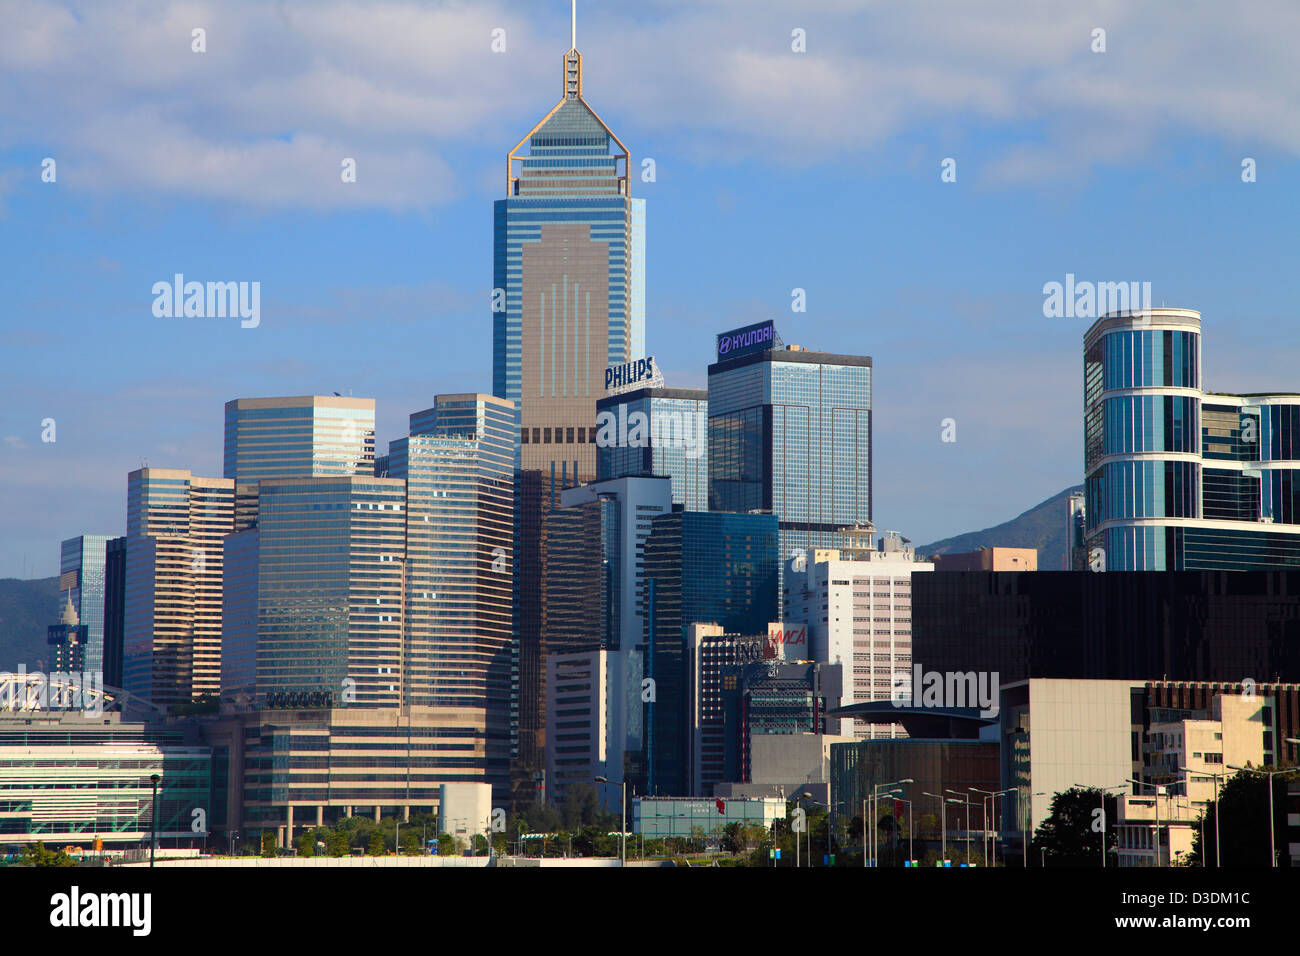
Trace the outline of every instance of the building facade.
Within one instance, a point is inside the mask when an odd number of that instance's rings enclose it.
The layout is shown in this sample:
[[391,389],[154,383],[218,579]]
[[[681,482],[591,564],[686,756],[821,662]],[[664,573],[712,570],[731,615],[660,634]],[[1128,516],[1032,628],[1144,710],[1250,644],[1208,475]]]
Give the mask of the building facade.
[[1103,316],[1089,329],[1084,338],[1084,395],[1086,526],[1090,563],[1095,570],[1253,570],[1300,567],[1300,393],[1221,394],[1204,391],[1201,374],[1201,319],[1197,311],[1161,308]]
[[708,511],[708,399],[706,389],[649,387],[606,396],[597,401],[597,480],[634,476],[665,476],[671,479],[673,504],[691,511]]
[[272,478],[332,477],[373,474],[375,455],[375,399],[332,396],[298,396],[236,399],[225,403],[224,456],[223,476],[241,485]]
[[797,550],[838,547],[840,529],[872,521],[871,437],[872,433],[872,361],[870,357],[811,352],[796,345],[737,353],[736,348],[721,351],[735,336],[720,336],[718,360],[708,368],[709,442],[709,508],[717,511],[770,513],[778,517],[782,561],[791,558]]
[[223,538],[234,530],[234,480],[193,476],[188,470],[144,468],[129,473],[123,631],[123,688],[163,707],[220,692],[223,565]]
[[514,552],[512,534],[514,519],[514,409],[511,402],[484,394],[436,395],[434,406],[410,415],[410,436],[390,443],[387,474],[406,483],[403,671],[403,702],[416,706],[459,709],[484,707],[488,736],[489,780],[501,788],[508,782],[513,669],[512,636]]
[[912,577],[912,647],[914,660],[937,672],[995,671],[1003,683],[1034,677],[1148,680],[1153,674],[1184,681],[1240,681],[1243,675],[1259,675],[1258,679],[1300,679],[1300,571],[1142,573],[1138,572],[934,572]]
[[40,841],[50,847],[79,846],[88,851],[98,843],[108,851],[148,847],[153,829],[153,774],[159,775],[157,830],[159,846],[203,846],[208,836],[207,821],[212,805],[211,751],[182,729],[123,719],[120,713],[105,711],[93,721],[80,711],[0,712],[0,846],[26,846]]
[[66,593],[80,622],[87,630],[84,648],[84,670],[104,672],[104,656],[107,546],[112,536],[98,535],[83,535],[62,541],[60,548],[60,591]]
[[768,514],[736,514],[680,511],[654,518],[644,552],[644,611],[647,632],[646,679],[652,681],[653,698],[645,704],[646,737],[643,791],[648,793],[683,794],[689,782],[688,639],[690,625],[699,622],[718,624],[726,633],[751,634],[765,633],[768,623],[776,619],[778,561],[776,516]]
[[563,98],[511,151],[507,160],[507,197],[494,203],[493,394],[516,402],[520,432],[519,468],[559,472],[561,487],[595,478],[595,401],[604,394],[604,369],[644,355],[644,201],[629,196],[628,151],[586,102],[583,94],[582,55],[573,47],[563,57]]
[[[810,659],[838,664],[843,668],[843,696],[834,704],[841,706],[875,700],[891,700],[900,675],[910,682],[913,662],[912,627],[912,592],[914,575],[932,571],[935,565],[917,559],[911,547],[896,533],[888,533],[872,548],[873,529],[867,526],[845,535],[847,548],[814,550],[787,562],[785,621],[808,626]],[[901,725],[846,720],[842,733],[857,737],[906,737]]]

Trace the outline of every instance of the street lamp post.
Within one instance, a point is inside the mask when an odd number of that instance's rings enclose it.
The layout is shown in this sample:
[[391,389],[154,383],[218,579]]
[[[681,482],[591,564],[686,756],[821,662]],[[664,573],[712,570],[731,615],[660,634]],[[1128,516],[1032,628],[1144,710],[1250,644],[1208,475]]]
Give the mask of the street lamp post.
[[151,774],[152,794],[151,831],[150,858],[150,867],[154,867],[154,861],[157,842],[157,824],[158,790],[159,783],[161,779],[160,774]]
[[924,795],[936,798],[940,802],[941,816],[941,860],[946,862],[946,809],[945,798],[941,795],[928,792],[922,792]]
[[[876,832],[876,819],[878,812],[880,796],[904,792],[899,787],[916,782],[911,778],[904,778],[897,781],[873,785],[871,799],[872,834],[871,838],[872,852],[872,865],[879,866]],[[864,818],[864,868],[866,865],[866,822]]]
[[[1214,790],[1213,798],[1216,811],[1216,816],[1214,829],[1215,833],[1216,868],[1221,868],[1219,832],[1220,828],[1221,809],[1218,805],[1218,790],[1220,778],[1226,778],[1226,774],[1217,774],[1209,772],[1191,770],[1184,767],[1179,767],[1180,771],[1187,774],[1212,778]],[[1205,811],[1202,811],[1202,836],[1204,831],[1203,827]],[[1202,841],[1202,866],[1204,866],[1204,850]]]
[[[626,779],[620,782],[620,817],[621,821],[620,836],[620,866],[625,868],[626,862]],[[609,784],[606,776],[595,776],[595,782]]]
[[[1275,869],[1278,865],[1275,843],[1275,830],[1273,788],[1273,776],[1300,773],[1300,768],[1286,768],[1281,770],[1267,771],[1260,769],[1228,765],[1229,769],[1241,772],[1255,773],[1266,776],[1268,791],[1268,806],[1270,841],[1270,852],[1271,866]],[[1216,831],[1217,833],[1218,808],[1216,802]]]
[[1159,797],[1165,794],[1165,786],[1132,778],[1128,778],[1127,782],[1136,784],[1140,786],[1149,786],[1155,789],[1154,799],[1155,811],[1155,832],[1154,839],[1155,861],[1154,866],[1160,867],[1161,851],[1159,807]]
[[970,806],[969,793],[963,795],[962,793],[951,789],[945,788],[945,792],[959,796],[965,796],[966,812],[966,832],[967,836],[966,863],[969,864],[970,860],[970,827],[971,823],[970,816]]
[[[1128,783],[1098,789],[1102,821],[1101,848],[1102,869],[1105,869],[1107,856],[1106,839],[1107,824],[1111,821],[1106,820],[1104,799],[1109,790],[1128,790]],[[1088,785],[1074,783],[1075,787],[1081,789],[1093,789]]]

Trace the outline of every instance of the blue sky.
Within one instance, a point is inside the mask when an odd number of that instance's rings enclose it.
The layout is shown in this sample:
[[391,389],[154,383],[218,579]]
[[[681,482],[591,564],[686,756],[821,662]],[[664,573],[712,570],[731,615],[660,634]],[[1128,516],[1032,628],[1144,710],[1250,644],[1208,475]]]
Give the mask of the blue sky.
[[[657,180],[632,182],[647,202],[647,346],[674,385],[704,385],[714,332],[773,317],[787,342],[875,357],[875,522],[921,542],[998,523],[1081,479],[1081,319],[1044,319],[1042,285],[1055,280],[1151,281],[1154,301],[1203,312],[1205,383],[1218,391],[1300,390],[1296,210],[1300,204],[1300,79],[1291,62],[1300,11],[1294,3],[1095,3],[935,2],[590,0],[578,3],[586,98],[632,151],[634,175],[653,157]],[[222,404],[232,397],[341,392],[377,399],[380,450],[438,393],[491,389],[491,202],[503,193],[504,155],[558,99],[570,4],[558,0],[460,3],[64,2],[7,2],[0,42],[0,444],[0,577],[56,574],[59,540],[80,533],[124,533],[126,473],[141,463],[220,475]],[[151,286],[180,272],[190,279],[261,282],[261,326],[243,330],[236,319],[154,318]],[[342,158],[357,159],[358,182],[340,182]],[[806,289],[807,312],[791,313],[791,289]],[[957,420],[957,442],[940,442],[941,420]],[[957,160],[957,182],[940,182],[943,158]],[[42,158],[57,160],[57,182],[41,182]],[[1242,158],[1256,160],[1258,181],[1241,182]],[[193,28],[206,29],[206,53],[191,52]],[[41,442],[44,418],[56,419],[56,442]],[[791,51],[793,29],[806,31],[806,53]],[[1106,52],[1091,51],[1096,27],[1106,30]],[[506,52],[491,51],[496,28],[505,30]]]

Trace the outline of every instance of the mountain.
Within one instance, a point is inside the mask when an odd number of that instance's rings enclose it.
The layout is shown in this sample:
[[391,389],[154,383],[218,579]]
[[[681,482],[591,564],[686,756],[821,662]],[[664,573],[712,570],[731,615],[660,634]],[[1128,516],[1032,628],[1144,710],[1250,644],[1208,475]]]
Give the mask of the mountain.
[[24,664],[28,670],[45,670],[49,657],[46,640],[46,628],[59,621],[59,604],[58,577],[40,579],[0,579],[0,671],[15,671],[19,664]]
[[1070,495],[1083,492],[1083,485],[1078,485],[1066,489],[1026,511],[1012,520],[984,530],[965,533],[915,548],[918,555],[971,552],[982,547],[1032,547],[1038,549],[1038,569],[1043,570],[1062,570],[1066,550],[1067,502]]

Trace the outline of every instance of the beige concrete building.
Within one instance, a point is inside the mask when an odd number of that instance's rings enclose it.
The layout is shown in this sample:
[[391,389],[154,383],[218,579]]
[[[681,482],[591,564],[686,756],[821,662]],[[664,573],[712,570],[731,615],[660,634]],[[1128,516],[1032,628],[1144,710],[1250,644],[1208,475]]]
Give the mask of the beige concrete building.
[[1037,549],[994,546],[981,548],[972,552],[932,555],[935,570],[944,571],[1036,571],[1038,567]]
[[1120,866],[1166,866],[1190,852],[1201,816],[1218,788],[1235,772],[1229,768],[1263,764],[1265,757],[1265,713],[1273,698],[1253,692],[1250,696],[1229,694],[1215,695],[1209,712],[1154,708],[1143,745],[1143,785],[1135,786],[1136,794],[1124,795],[1118,806],[1117,835]]
[[355,708],[266,710],[225,714],[203,722],[203,739],[213,750],[213,772],[215,783],[210,829],[227,834],[233,830],[246,837],[262,829],[275,832],[279,846],[290,846],[304,828],[334,824],[344,817],[359,816],[410,818],[412,811],[437,812],[444,784],[485,781],[485,724],[483,708],[432,708],[412,707],[373,709]]
[[[860,535],[844,534],[849,546],[841,549],[814,549],[806,559],[796,558],[786,564],[785,595],[787,626],[807,623],[808,643],[804,649],[787,649],[787,657],[800,650],[814,660],[841,664],[843,680],[840,705],[892,699],[898,679],[911,680],[912,663],[911,597],[913,573],[931,572],[935,565],[918,559],[900,536],[892,532],[882,537],[878,547],[872,547],[872,529],[865,527]],[[900,724],[874,724],[863,720],[843,721],[840,731],[858,739],[906,737]]]
[[234,480],[199,477],[184,469],[145,468],[128,474],[127,541],[123,666],[124,688],[162,707],[220,691],[223,569],[223,538],[234,530]]

